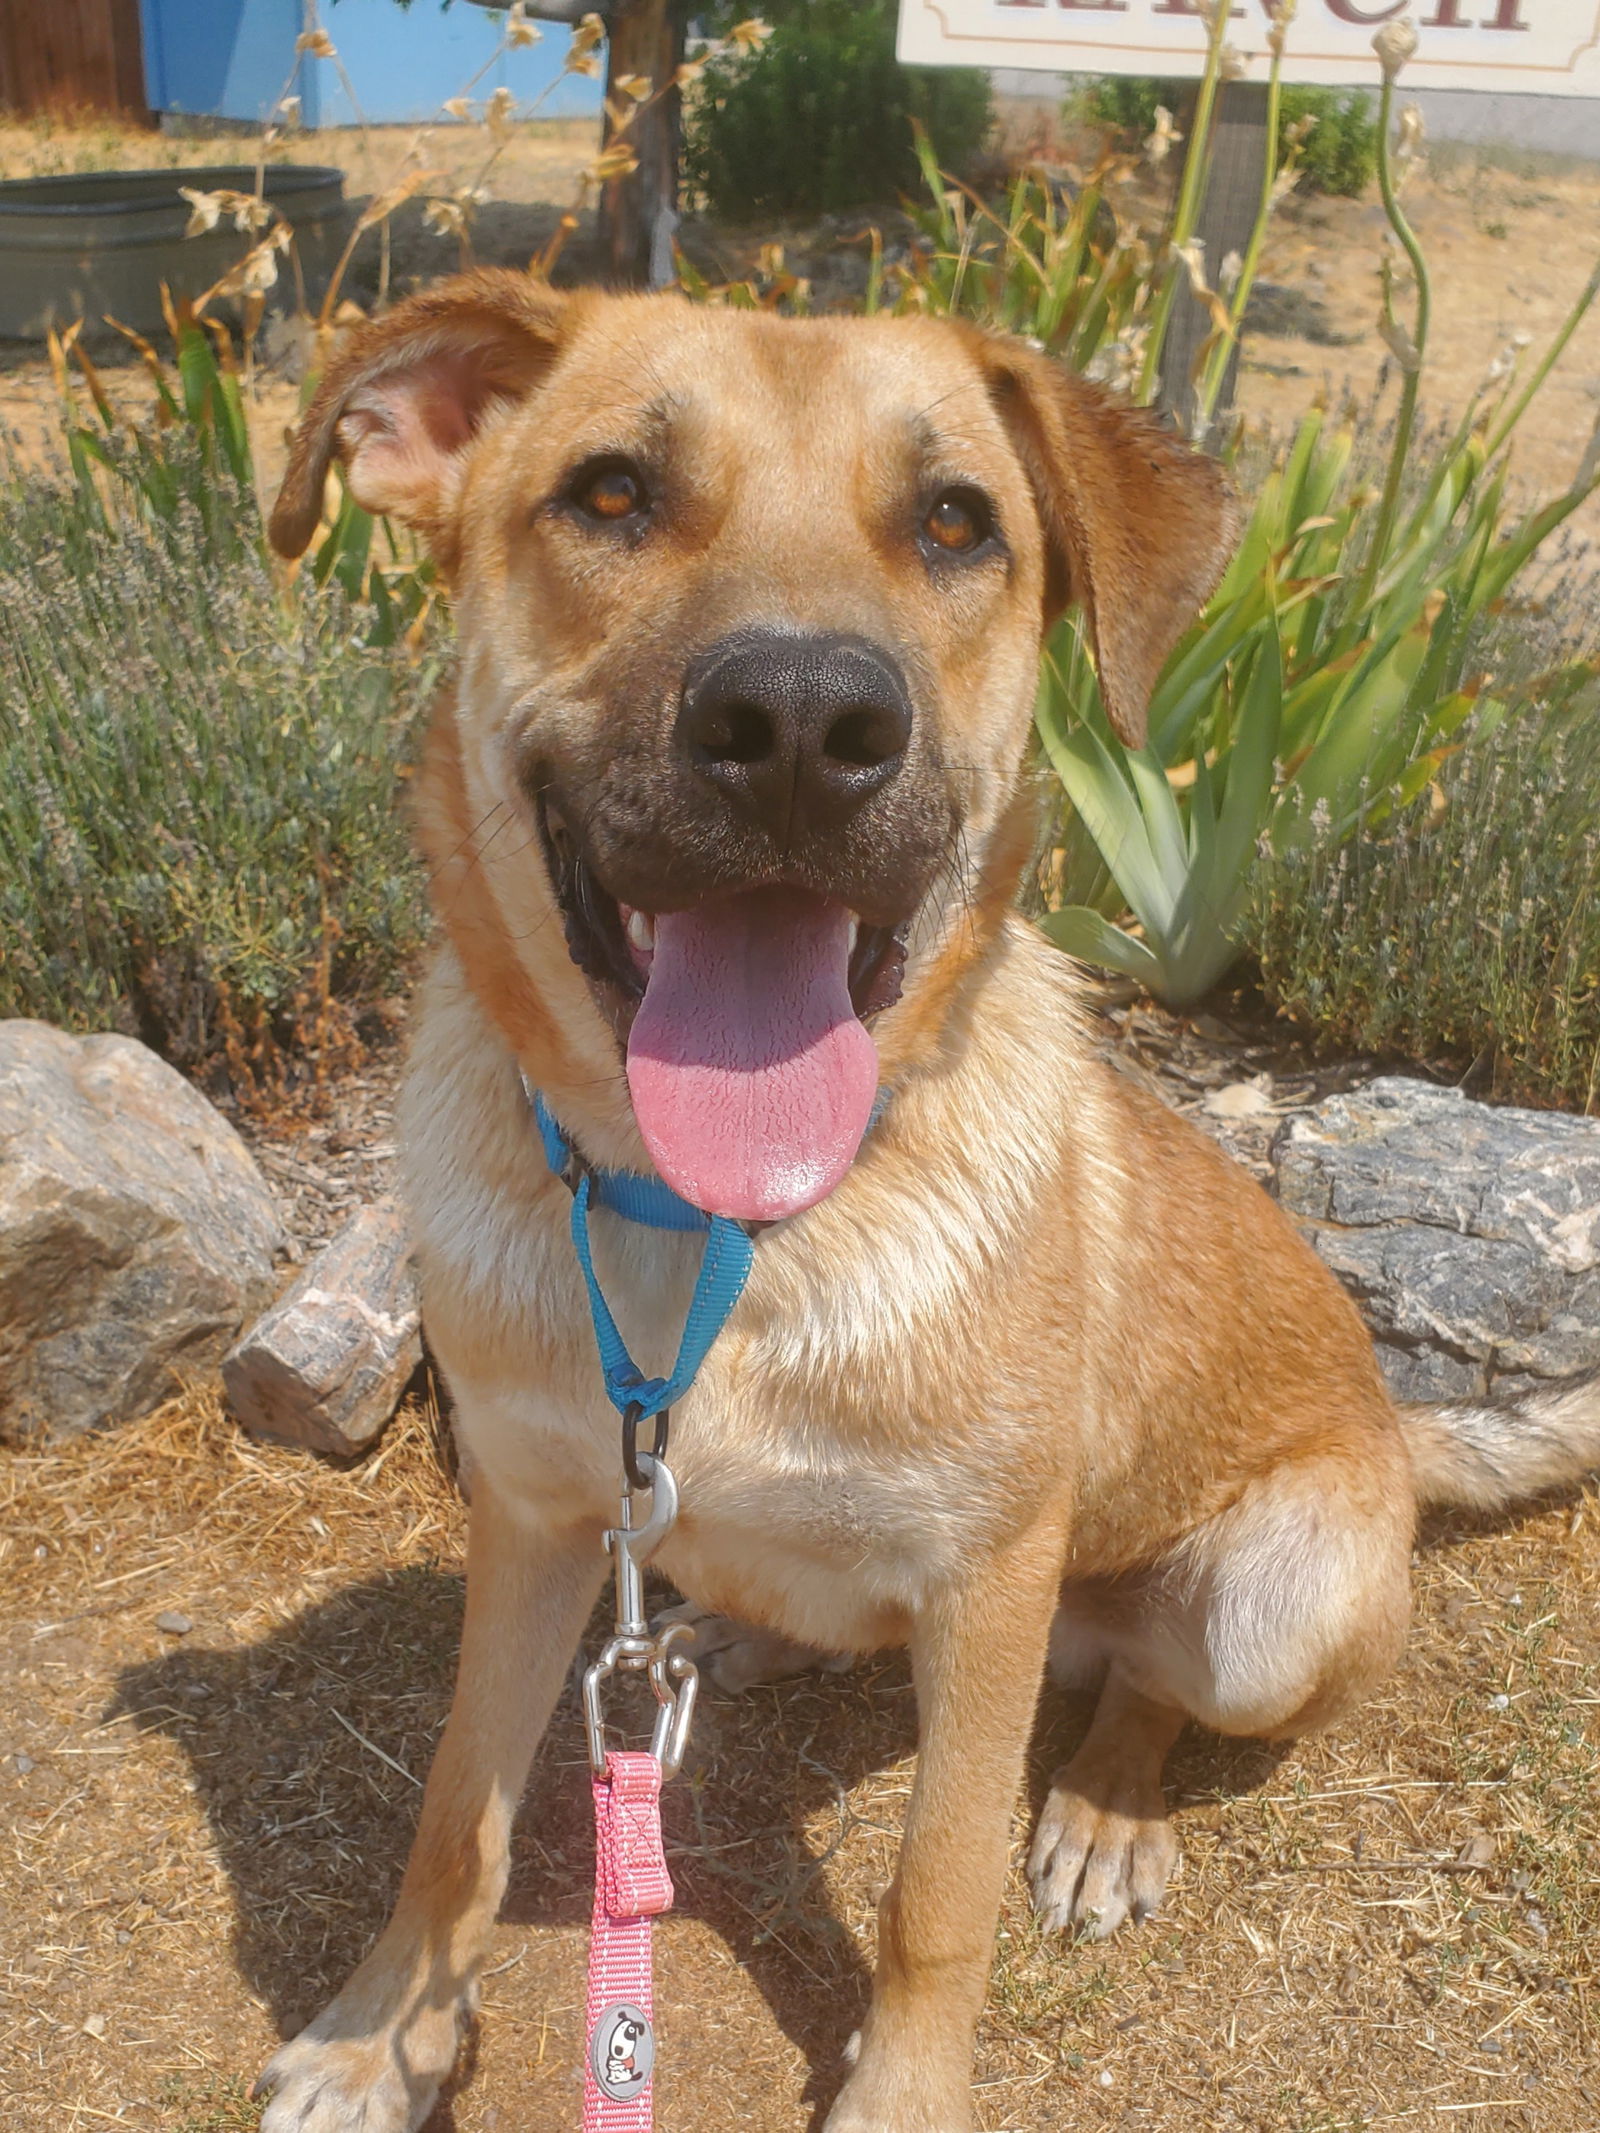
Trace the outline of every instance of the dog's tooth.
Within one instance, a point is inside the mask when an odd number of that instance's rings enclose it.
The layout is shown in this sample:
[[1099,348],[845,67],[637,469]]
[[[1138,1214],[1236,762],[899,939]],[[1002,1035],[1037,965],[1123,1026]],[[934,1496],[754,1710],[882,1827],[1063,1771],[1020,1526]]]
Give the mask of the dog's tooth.
[[856,917],[852,916],[849,923],[847,935],[847,955],[853,955],[857,943],[860,927],[860,922]]
[[634,909],[629,912],[626,922],[626,935],[631,947],[643,954],[653,953],[655,944],[655,927],[652,917],[641,910]]

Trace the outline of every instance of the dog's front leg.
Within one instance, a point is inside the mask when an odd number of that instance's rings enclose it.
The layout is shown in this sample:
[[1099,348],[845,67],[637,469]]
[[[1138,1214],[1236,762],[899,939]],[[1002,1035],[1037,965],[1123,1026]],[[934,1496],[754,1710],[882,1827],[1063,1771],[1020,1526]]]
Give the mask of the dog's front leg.
[[919,1709],[919,1759],[896,1876],[880,1907],[878,1965],[856,2067],[828,2118],[825,2133],[967,2133],[972,2124],[970,2073],[974,2030],[986,1988],[1014,1808],[1059,1588],[1064,1545],[1059,1532],[1036,1530],[978,1570],[968,1585],[939,1594],[913,1627],[912,1653]]
[[456,2057],[461,2024],[475,2001],[477,1974],[505,1885],[510,1827],[532,1758],[605,1572],[606,1561],[596,1529],[552,1530],[514,1518],[480,1477],[471,1510],[464,1632],[454,1701],[427,1784],[419,1827],[393,1916],[377,1943],[334,2001],[270,2061],[259,2086],[273,2090],[260,2133],[410,2133],[423,2122]]

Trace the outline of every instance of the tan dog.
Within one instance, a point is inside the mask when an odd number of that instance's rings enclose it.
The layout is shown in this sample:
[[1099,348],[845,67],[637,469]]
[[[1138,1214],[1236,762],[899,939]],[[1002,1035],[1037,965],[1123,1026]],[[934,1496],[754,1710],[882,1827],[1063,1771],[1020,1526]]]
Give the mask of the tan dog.
[[[356,336],[307,413],[271,531],[286,555],[308,543],[335,453],[361,503],[420,527],[452,581],[461,642],[457,686],[436,714],[421,811],[444,941],[420,1001],[402,1129],[431,1336],[476,1467],[461,1674],[394,1919],[340,1996],[271,2062],[265,2133],[394,2133],[419,2125],[450,2065],[505,1879],[509,1821],[600,1582],[621,1477],[561,1185],[546,1169],[519,1068],[593,1165],[661,1174],[704,1207],[761,1222],[748,1288],[673,1428],[684,1515],[659,1562],[707,1615],[701,1647],[733,1674],[834,1650],[910,1644],[921,1718],[920,1760],[858,2059],[827,2121],[828,2133],[961,2133],[1018,1781],[1046,1658],[1105,1677],[1096,1719],[1042,1811],[1029,1869],[1045,1917],[1102,1933],[1156,1905],[1175,1857],[1160,1785],[1165,1754],[1188,1717],[1230,1734],[1286,1736],[1333,1719],[1392,1665],[1405,1635],[1416,1503],[1495,1502],[1575,1474],[1600,1454],[1600,1394],[1575,1389],[1511,1419],[1491,1411],[1394,1410],[1352,1306],[1265,1196],[1199,1136],[1097,1064],[1077,1025],[1072,967],[1009,909],[1035,830],[1024,759],[1042,628],[1074,597],[1087,611],[1110,717],[1136,739],[1153,675],[1221,569],[1232,517],[1219,473],[1155,424],[1021,346],[949,322],[782,321],[655,298],[561,297],[519,275],[480,273],[438,287]],[[599,1273],[640,1364],[665,1370],[682,1326],[700,1243],[595,1216]]]

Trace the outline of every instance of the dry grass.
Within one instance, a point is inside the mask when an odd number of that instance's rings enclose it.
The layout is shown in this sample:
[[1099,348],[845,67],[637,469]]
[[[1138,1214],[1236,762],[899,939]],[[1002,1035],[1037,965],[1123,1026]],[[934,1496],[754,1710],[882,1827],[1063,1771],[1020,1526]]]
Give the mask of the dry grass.
[[[11,1458],[0,1481],[0,1664],[7,1682],[0,1747],[0,2116],[10,2133],[84,2133],[104,2122],[209,2133],[256,2123],[243,2088],[277,2034],[306,2018],[366,1944],[390,1901],[450,1683],[464,1518],[438,1463],[430,1419],[411,1410],[372,1459],[348,1471],[243,1441],[204,1390],[119,1434]],[[1040,1941],[1014,1876],[978,2057],[978,2121],[986,2129],[1254,2127],[1308,2133],[1400,2126],[1426,2133],[1587,2133],[1600,2119],[1595,2059],[1600,1639],[1600,1498],[1550,1506],[1500,1531],[1463,1522],[1428,1534],[1419,1557],[1419,1623],[1406,1668],[1357,1722],[1285,1753],[1189,1735],[1171,1773],[1186,1864],[1163,1917],[1104,1949]],[[681,1897],[661,1936],[663,2133],[793,2133],[831,2093],[866,1984],[874,1898],[889,1874],[910,1777],[912,1696],[898,1660],[705,1706],[691,1776],[672,1790],[666,1818]],[[475,2054],[433,2131],[561,2127],[574,2121],[588,1849],[577,1715],[568,1697],[530,1793]],[[1086,1714],[1049,1698],[1031,1770],[1032,1800]],[[173,1608],[194,1620],[183,1638],[155,1626]]]
[[[154,169],[255,160],[258,138],[251,130],[179,135],[107,121],[75,122],[45,115],[20,120],[0,112],[0,178],[58,175],[101,169]],[[493,189],[497,199],[525,202],[568,198],[579,170],[593,155],[599,119],[542,119],[517,125],[496,164]],[[296,130],[283,134],[266,153],[270,163],[329,164],[345,171],[347,196],[356,197],[382,189],[418,128],[406,126]],[[443,123],[430,130],[428,166],[454,172],[481,164],[485,150],[480,127]]]

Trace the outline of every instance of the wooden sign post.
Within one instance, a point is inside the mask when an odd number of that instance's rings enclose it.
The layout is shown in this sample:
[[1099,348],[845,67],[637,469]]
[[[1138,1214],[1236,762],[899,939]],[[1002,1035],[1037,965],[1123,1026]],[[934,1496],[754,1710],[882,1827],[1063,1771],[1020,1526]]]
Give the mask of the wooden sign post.
[[[1221,85],[1212,133],[1207,184],[1196,227],[1207,282],[1228,297],[1223,282],[1230,255],[1243,255],[1259,212],[1263,181],[1274,146],[1267,138],[1268,94],[1265,84],[1233,80]],[[1201,347],[1211,330],[1211,318],[1184,276],[1179,282],[1161,358],[1161,401],[1187,433],[1194,434],[1195,394],[1193,371]],[[1213,442],[1232,406],[1240,355],[1240,341],[1235,341],[1203,443]],[[1200,145],[1190,141],[1191,154]]]

